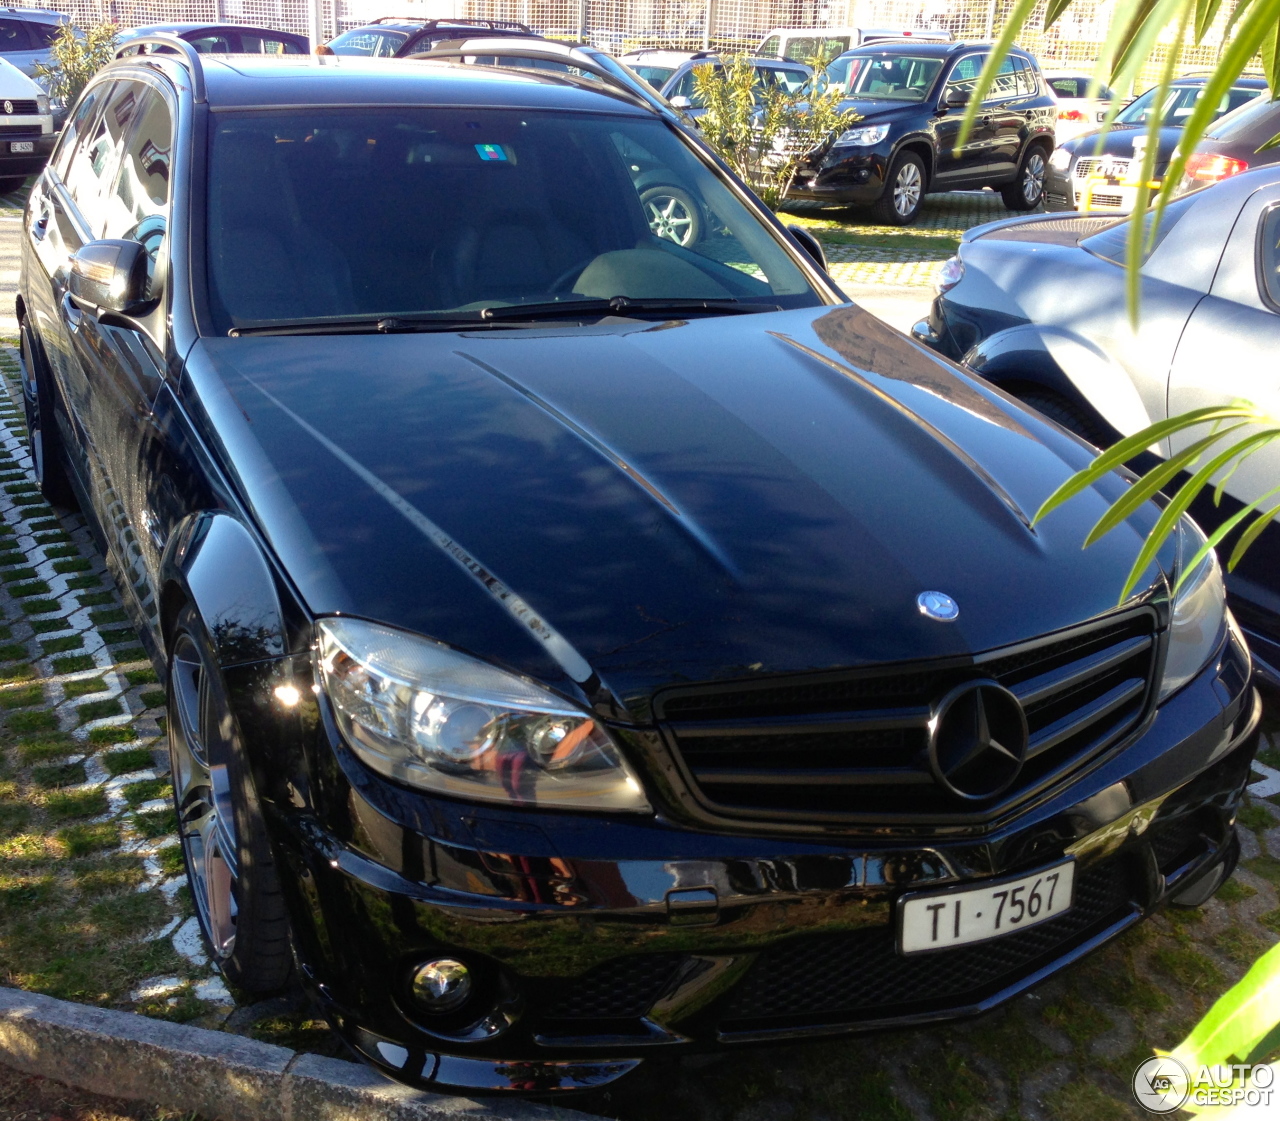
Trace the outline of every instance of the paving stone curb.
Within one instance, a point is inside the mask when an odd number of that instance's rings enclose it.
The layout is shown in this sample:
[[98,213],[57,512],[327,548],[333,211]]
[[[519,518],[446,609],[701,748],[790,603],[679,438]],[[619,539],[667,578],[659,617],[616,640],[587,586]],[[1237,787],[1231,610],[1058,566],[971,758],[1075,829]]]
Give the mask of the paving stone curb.
[[197,1113],[208,1121],[572,1121],[589,1121],[580,1111],[509,1099],[478,1100],[426,1093],[395,1083],[362,1064],[308,1054],[230,1034],[67,1001],[0,986],[0,1062],[19,1071],[59,1081],[75,1089]]

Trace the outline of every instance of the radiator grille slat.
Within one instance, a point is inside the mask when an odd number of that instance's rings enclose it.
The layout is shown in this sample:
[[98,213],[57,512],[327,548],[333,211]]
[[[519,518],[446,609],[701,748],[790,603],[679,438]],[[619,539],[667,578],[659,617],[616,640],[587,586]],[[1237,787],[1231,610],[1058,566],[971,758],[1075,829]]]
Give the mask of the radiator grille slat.
[[[971,658],[929,665],[917,664],[671,689],[655,696],[655,714],[693,789],[709,809],[739,818],[908,821],[946,815],[948,820],[987,816],[1070,773],[1139,725],[1150,703],[1157,648],[1154,612],[1144,608],[1066,632]],[[987,803],[963,803],[936,781],[928,763],[929,723],[938,700],[958,684],[979,679],[994,680],[1014,692],[1024,707],[1030,735],[1025,765],[1013,786]]]

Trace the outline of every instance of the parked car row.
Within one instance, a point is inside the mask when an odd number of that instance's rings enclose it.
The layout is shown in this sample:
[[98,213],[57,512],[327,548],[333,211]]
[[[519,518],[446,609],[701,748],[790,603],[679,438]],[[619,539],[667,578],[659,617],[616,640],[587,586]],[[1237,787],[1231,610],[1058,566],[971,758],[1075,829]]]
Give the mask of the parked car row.
[[[121,57],[91,79],[29,197],[17,304],[31,457],[44,496],[84,511],[165,689],[176,817],[196,916],[213,962],[240,992],[272,993],[294,974],[349,1046],[392,1078],[434,1089],[547,1093],[606,1086],[653,1056],[937,1022],[1001,1006],[1164,907],[1205,904],[1239,859],[1234,823],[1259,737],[1260,701],[1213,555],[1189,568],[1204,536],[1185,518],[1129,600],[1114,597],[1160,508],[1149,502],[1094,548],[1079,548],[1088,527],[1129,485],[1115,473],[1035,527],[1032,512],[1094,452],[1062,427],[851,304],[801,243],[659,98],[596,78],[591,54],[550,59],[582,74],[473,64],[441,42],[422,58],[225,56],[154,38],[175,52]],[[921,42],[902,57],[864,46],[852,84],[885,111],[864,126],[897,137],[930,104],[954,121],[984,48]],[[1025,151],[1047,151],[1055,110],[1030,59],[1014,54],[993,113],[1001,170],[979,151],[957,179],[990,175],[1028,201]],[[714,219],[692,243],[655,229],[646,193],[656,181]],[[1213,273],[1195,194],[1159,250],[1182,237],[1203,277]],[[1212,188],[1251,207],[1252,171]],[[1075,228],[1040,215],[1018,230]]]

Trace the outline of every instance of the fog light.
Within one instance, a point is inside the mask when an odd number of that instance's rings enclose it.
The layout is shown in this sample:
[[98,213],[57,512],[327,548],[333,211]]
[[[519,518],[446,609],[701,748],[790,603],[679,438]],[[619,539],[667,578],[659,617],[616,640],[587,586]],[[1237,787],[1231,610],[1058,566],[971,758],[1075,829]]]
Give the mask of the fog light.
[[470,997],[473,986],[470,972],[463,963],[452,959],[437,959],[421,965],[414,973],[411,984],[412,992],[416,1001],[427,1011],[441,1013],[453,1011],[461,1007]]

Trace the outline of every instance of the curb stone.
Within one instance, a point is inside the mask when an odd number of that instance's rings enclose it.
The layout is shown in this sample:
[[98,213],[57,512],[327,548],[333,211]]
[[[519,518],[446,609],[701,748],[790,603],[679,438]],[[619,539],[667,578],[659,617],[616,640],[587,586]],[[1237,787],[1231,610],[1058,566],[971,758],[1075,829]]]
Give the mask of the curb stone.
[[587,1114],[518,1100],[494,1099],[482,1101],[422,1092],[394,1082],[362,1064],[308,1054],[230,1034],[62,1000],[0,986],[0,1063],[27,1074],[53,1079],[79,1090],[194,1112],[211,1121],[527,1121],[588,1121]]

